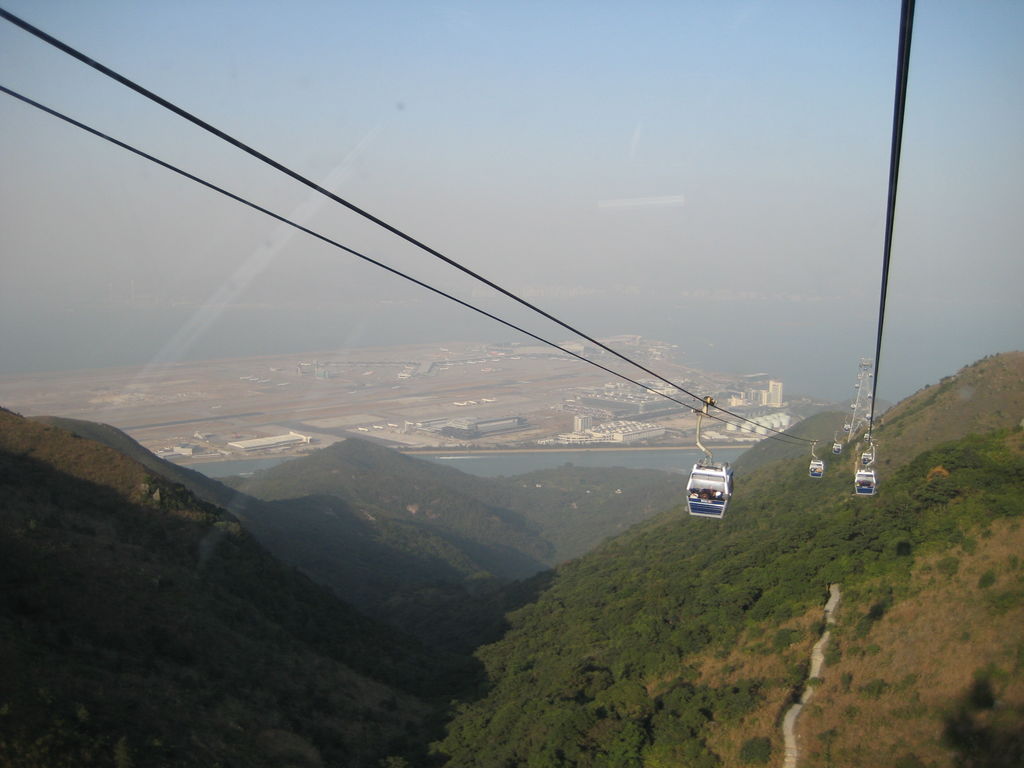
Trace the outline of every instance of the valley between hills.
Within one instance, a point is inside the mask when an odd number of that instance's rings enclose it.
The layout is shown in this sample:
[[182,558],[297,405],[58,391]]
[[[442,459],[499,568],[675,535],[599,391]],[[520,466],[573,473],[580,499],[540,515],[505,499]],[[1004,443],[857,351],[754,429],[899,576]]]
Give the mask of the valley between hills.
[[[723,521],[686,516],[679,478],[666,473],[569,467],[498,481],[471,476],[353,438],[261,474],[221,483],[157,458],[117,428],[86,421],[0,413],[0,764],[15,766],[538,766],[779,766],[787,759],[781,723],[794,701],[806,702],[794,727],[800,766],[1017,766],[1024,763],[1024,430],[1024,352],[984,358],[896,405],[876,425],[880,487],[875,498],[852,495],[853,444],[819,479],[808,479],[806,450],[769,442],[750,449],[737,463],[737,492]],[[831,435],[843,415],[825,412],[792,426],[796,436]],[[809,677],[812,650],[827,627],[830,637],[817,675]],[[822,613],[832,585],[840,585],[843,599],[827,625]]]

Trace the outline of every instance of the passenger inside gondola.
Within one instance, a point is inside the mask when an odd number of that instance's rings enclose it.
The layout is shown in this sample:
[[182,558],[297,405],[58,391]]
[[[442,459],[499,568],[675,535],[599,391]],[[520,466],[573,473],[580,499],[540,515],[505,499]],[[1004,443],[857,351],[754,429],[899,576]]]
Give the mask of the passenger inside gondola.
[[724,514],[733,490],[732,470],[728,463],[718,464],[707,462],[694,465],[687,487],[687,498],[689,513],[693,515],[721,518]]

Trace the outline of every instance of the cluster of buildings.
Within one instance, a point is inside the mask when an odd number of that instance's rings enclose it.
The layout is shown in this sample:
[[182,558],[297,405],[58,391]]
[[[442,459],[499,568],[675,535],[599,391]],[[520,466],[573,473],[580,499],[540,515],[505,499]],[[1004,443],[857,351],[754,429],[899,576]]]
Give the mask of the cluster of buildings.
[[651,423],[623,420],[610,421],[597,425],[593,424],[593,417],[588,415],[575,416],[573,432],[560,434],[554,437],[539,441],[540,445],[552,445],[556,444],[569,445],[604,444],[610,443],[619,444],[627,444],[644,441],[660,437],[666,432],[664,428]]
[[455,418],[449,419],[443,418],[414,422],[407,421],[405,425],[405,432],[421,431],[464,440],[473,439],[520,430],[528,426],[527,418],[519,416],[506,416],[497,418]]
[[779,408],[783,407],[783,385],[782,381],[769,380],[767,388],[749,388],[728,398],[728,407],[741,407],[746,406]]
[[[649,420],[661,417],[671,417],[690,410],[659,395],[679,396],[677,389],[654,382],[646,382],[644,391],[616,382],[602,386],[584,390],[564,407],[576,412],[573,431],[540,441],[542,445],[580,445],[606,443],[627,444],[650,440],[663,436],[667,430]],[[711,439],[732,440],[755,440],[773,430],[785,430],[792,422],[792,417],[783,410],[783,385],[781,381],[767,379],[766,374],[754,374],[748,378],[752,386],[735,390],[726,398],[729,407],[747,408],[752,423],[742,427],[730,423],[724,426],[729,435],[706,429],[704,434]],[[629,419],[641,415],[648,417],[643,421]],[[594,422],[595,418],[607,420],[597,426]]]
[[[249,454],[265,451],[276,451],[301,445],[308,445],[314,442],[312,436],[291,431],[285,434],[228,442],[226,447]],[[179,443],[169,449],[157,451],[156,455],[161,458],[176,459],[183,457],[189,458],[194,457],[219,455],[230,456],[230,451],[215,446],[212,442],[215,436],[196,432],[193,437],[201,444]]]
[[655,388],[651,383],[649,389],[638,391],[635,387],[616,382],[600,388],[592,388],[582,391],[576,398],[576,403],[587,409],[596,411],[609,418],[619,418],[643,415],[663,415],[686,411],[686,407],[666,399],[657,393],[662,392],[672,395],[678,394],[675,389],[667,387]]

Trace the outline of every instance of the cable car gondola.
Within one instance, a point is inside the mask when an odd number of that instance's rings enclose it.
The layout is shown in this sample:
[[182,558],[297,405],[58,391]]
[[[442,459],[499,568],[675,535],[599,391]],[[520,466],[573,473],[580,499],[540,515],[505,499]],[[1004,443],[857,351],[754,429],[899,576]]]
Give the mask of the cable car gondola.
[[723,517],[733,488],[733,471],[729,463],[717,463],[704,459],[693,466],[687,488],[688,498],[689,515],[717,518]]
[[811,449],[811,453],[812,459],[809,465],[809,476],[813,478],[820,478],[823,476],[825,469],[824,461],[818,459],[815,453],[815,448],[816,442],[812,442]]
[[868,449],[861,456],[861,465],[855,473],[855,495],[876,495],[878,479],[872,467],[876,459],[876,447],[871,438],[870,428],[867,438]]
[[689,515],[696,516],[718,518],[723,518],[733,490],[733,471],[729,463],[714,462],[712,452],[701,444],[701,429],[703,416],[708,413],[708,407],[714,405],[714,400],[709,396],[704,399],[704,404],[701,410],[694,410],[698,415],[696,438],[697,447],[706,455],[693,466],[687,486],[687,499]]
[[857,496],[866,495],[875,495],[877,492],[877,485],[878,481],[874,470],[858,470],[855,474],[855,492]]

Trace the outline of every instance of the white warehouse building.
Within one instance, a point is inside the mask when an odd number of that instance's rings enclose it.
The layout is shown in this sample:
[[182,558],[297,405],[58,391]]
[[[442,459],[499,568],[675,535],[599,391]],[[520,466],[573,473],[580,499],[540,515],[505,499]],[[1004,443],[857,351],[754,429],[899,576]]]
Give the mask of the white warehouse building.
[[309,444],[312,437],[294,432],[290,432],[286,435],[271,436],[227,443],[230,447],[247,452],[271,449],[301,444]]
[[550,442],[565,444],[620,443],[625,444],[647,440],[662,436],[666,432],[663,427],[650,423],[620,420],[589,427],[584,430],[570,433],[560,434]]

